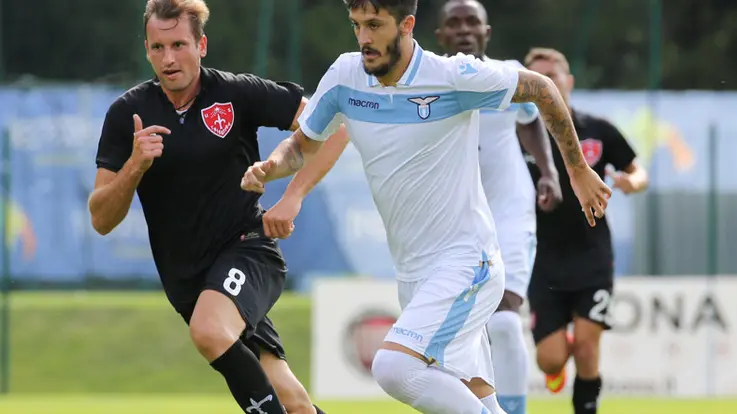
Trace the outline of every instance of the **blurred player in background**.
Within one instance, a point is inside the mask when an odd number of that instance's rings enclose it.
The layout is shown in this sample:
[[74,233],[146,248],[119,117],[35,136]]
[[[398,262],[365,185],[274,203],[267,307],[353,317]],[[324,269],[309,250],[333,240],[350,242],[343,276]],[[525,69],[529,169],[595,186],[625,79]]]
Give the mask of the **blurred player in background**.
[[[576,414],[595,414],[602,383],[599,371],[599,343],[602,332],[612,326],[608,312],[613,288],[613,270],[614,264],[610,231],[605,218],[597,219],[597,226],[589,226],[582,214],[570,181],[565,177],[560,180],[564,200],[554,211],[537,211],[537,227],[538,247],[529,292],[532,330],[537,349],[537,362],[541,370],[546,373],[546,385],[553,392],[559,392],[566,382],[565,363],[573,354],[577,373],[573,387],[573,403]],[[627,194],[644,191],[648,184],[648,174],[635,160],[635,152],[617,129],[607,121],[570,107],[570,96],[574,82],[566,57],[554,49],[535,48],[525,57],[525,66],[552,79],[565,99],[572,117],[586,161],[602,179],[609,173],[613,181],[613,187]],[[533,162],[529,165],[534,179],[540,179],[540,170]],[[558,168],[564,168],[564,159],[555,152],[554,158]],[[567,326],[573,321],[573,336],[567,337]],[[617,172],[606,169],[611,165]]]
[[[553,161],[549,140],[543,123],[533,103],[512,104],[506,111],[482,110],[480,115],[479,158],[482,184],[494,218],[505,269],[505,291],[500,305],[487,324],[498,397],[500,404],[508,414],[525,414],[529,366],[529,356],[519,311],[527,292],[534,259],[536,242],[535,189],[519,145],[520,141],[527,152],[533,155],[542,173],[537,185],[539,207],[545,211],[550,211],[560,202],[561,196],[557,169]],[[436,35],[439,43],[448,55],[465,53],[484,61],[523,67],[518,61],[499,62],[489,58],[485,53],[492,29],[487,23],[487,10],[476,0],[449,0],[441,10]]]
[[285,283],[286,265],[276,241],[264,235],[258,194],[242,192],[238,185],[245,170],[259,158],[257,132],[260,126],[294,130],[305,103],[300,86],[289,83],[278,83],[247,74],[238,75],[200,66],[208,50],[204,27],[210,12],[203,0],[148,0],[144,17],[146,53],[157,78],[133,87],[112,103],[104,121],[96,160],[98,171],[89,203],[93,226],[102,235],[109,233],[125,218],[135,192],[139,197],[147,223],[154,260],[168,300],[189,326],[192,341],[204,358],[223,376],[233,396],[245,413],[275,414],[288,413],[316,413],[307,393],[288,367],[281,341],[267,314],[281,294]]
[[[504,110],[513,102],[536,102],[566,159],[566,168],[576,185],[579,198],[593,225],[594,214],[602,218],[611,192],[597,174],[586,165],[567,107],[554,84],[547,78],[536,73],[495,62],[482,62],[470,56],[443,57],[423,50],[413,38],[417,0],[344,0],[361,52],[342,54],[324,75],[299,120],[300,128],[276,148],[267,161],[254,164],[243,177],[243,189],[262,190],[264,182],[294,174],[301,166],[302,155],[319,153],[320,144],[343,122],[362,160],[375,203],[385,226],[390,250],[397,273],[399,299],[402,312],[373,361],[372,373],[379,386],[392,397],[424,413],[464,414],[469,413],[504,413],[496,400],[486,324],[502,299],[504,268],[497,240],[494,222],[481,184],[479,169],[479,110],[483,108]],[[292,180],[281,200],[263,217],[267,235],[289,237],[304,196],[320,180],[333,164],[312,161]],[[341,152],[330,152],[334,160]]]

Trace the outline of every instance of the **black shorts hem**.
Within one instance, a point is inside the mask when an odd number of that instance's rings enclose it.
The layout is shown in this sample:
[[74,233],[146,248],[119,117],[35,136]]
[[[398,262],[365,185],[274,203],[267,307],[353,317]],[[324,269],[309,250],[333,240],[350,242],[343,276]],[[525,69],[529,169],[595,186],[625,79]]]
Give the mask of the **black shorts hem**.
[[605,331],[613,329],[611,325],[605,322],[599,321],[586,316],[579,315],[578,313],[574,313],[574,316],[588,321],[601,326]]

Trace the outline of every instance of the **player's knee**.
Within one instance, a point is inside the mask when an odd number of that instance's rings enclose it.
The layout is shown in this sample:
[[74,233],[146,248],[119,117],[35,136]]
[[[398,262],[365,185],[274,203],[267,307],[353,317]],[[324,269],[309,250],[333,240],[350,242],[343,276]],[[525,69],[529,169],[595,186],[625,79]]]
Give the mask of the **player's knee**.
[[376,354],[372,363],[372,375],[379,386],[390,396],[401,402],[408,404],[412,404],[412,398],[407,391],[411,389],[410,383],[414,375],[414,370],[419,369],[423,369],[426,367],[423,362],[409,355],[393,350],[380,349]]
[[581,338],[583,339],[576,338],[573,348],[573,355],[576,361],[585,363],[586,362],[594,361],[598,359],[598,351],[599,347],[598,340],[591,338]]
[[214,360],[227,350],[238,340],[238,336],[231,333],[221,324],[204,319],[193,320],[190,324],[190,335],[193,342],[200,353],[209,360]]
[[563,355],[559,355],[554,353],[545,352],[538,349],[537,356],[537,364],[540,370],[546,374],[550,375],[554,375],[560,373],[563,369],[567,361],[567,356]]

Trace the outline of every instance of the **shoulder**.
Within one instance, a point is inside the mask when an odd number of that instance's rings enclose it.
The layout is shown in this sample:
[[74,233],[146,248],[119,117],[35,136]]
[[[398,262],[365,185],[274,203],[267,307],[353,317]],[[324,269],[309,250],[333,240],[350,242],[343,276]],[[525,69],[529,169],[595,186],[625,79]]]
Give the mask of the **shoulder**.
[[236,73],[209,68],[203,68],[203,75],[207,77],[207,82],[217,88],[217,93],[231,98],[235,96],[239,97],[248,96],[262,97],[265,94],[286,92],[292,95],[301,97],[304,91],[302,87],[296,83],[284,81],[276,81],[246,72]]
[[339,55],[338,57],[330,66],[324,76],[329,76],[339,83],[350,83],[349,80],[364,72],[363,70],[362,56],[360,52],[350,52]]
[[505,64],[511,67],[518,69],[525,69],[525,67],[522,63],[517,60],[511,59],[507,59],[509,60],[500,61],[500,63]]
[[245,72],[241,73],[236,73],[210,68],[203,68],[203,75],[208,79],[205,81],[219,88],[223,87],[228,88],[236,87],[239,88],[253,88],[258,87],[259,84],[267,81],[267,80],[258,76],[257,75]]
[[618,128],[609,120],[605,117],[578,110],[575,110],[575,120],[577,124],[586,129],[589,134],[597,136],[597,138],[606,140],[607,139],[618,139],[622,137],[622,135]]
[[121,94],[112,102],[108,110],[108,114],[125,114],[132,113],[135,109],[140,108],[144,103],[149,101],[152,95],[155,91],[156,85],[154,80],[148,80],[132,87]]
[[609,130],[615,128],[614,124],[604,117],[587,112],[583,112],[574,108],[576,121],[588,128],[596,129]]

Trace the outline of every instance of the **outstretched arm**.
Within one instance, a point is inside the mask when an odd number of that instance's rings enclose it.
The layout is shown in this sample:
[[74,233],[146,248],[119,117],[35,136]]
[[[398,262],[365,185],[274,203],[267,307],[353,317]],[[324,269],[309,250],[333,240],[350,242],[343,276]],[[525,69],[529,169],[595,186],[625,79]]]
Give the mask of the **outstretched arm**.
[[561,153],[574,191],[590,226],[596,226],[595,217],[602,218],[612,192],[596,173],[586,163],[568,106],[555,85],[549,78],[538,73],[523,69],[518,72],[518,85],[512,98],[512,102],[531,102],[535,103],[540,112],[548,130],[552,134]]
[[337,132],[329,137],[324,143],[310,139],[299,129],[289,138],[283,141],[272,153],[262,166],[263,176],[259,179],[257,165],[250,167],[243,180],[255,182],[256,189],[250,188],[242,183],[244,189],[255,191],[263,191],[263,182],[295,174],[281,199],[263,217],[264,230],[267,237],[278,238],[285,238],[292,234],[294,227],[294,220],[298,214],[303,200],[306,196],[334,165],[348,144],[348,138],[345,127],[341,125]]
[[281,142],[267,159],[275,161],[275,168],[268,175],[268,181],[296,174],[286,189],[284,197],[296,196],[303,199],[332,168],[348,144],[349,140],[344,126],[341,126],[336,133],[330,136],[325,142],[313,140],[308,137],[299,129],[289,138]]
[[519,73],[519,79],[516,91],[511,102],[534,102],[538,108],[547,128],[553,136],[566,164],[568,170],[583,169],[587,167],[568,107],[554,83],[549,78],[538,73],[522,69]]
[[348,140],[345,128],[342,126],[325,141],[314,140],[305,135],[301,129],[297,128],[292,135],[281,142],[272,152],[266,160],[254,163],[246,172],[241,182],[242,190],[264,193],[264,185],[268,182],[290,176],[296,173],[306,166],[305,172],[294,177],[287,190],[293,196],[296,189],[303,198],[316,185],[333,166],[347,144]]

